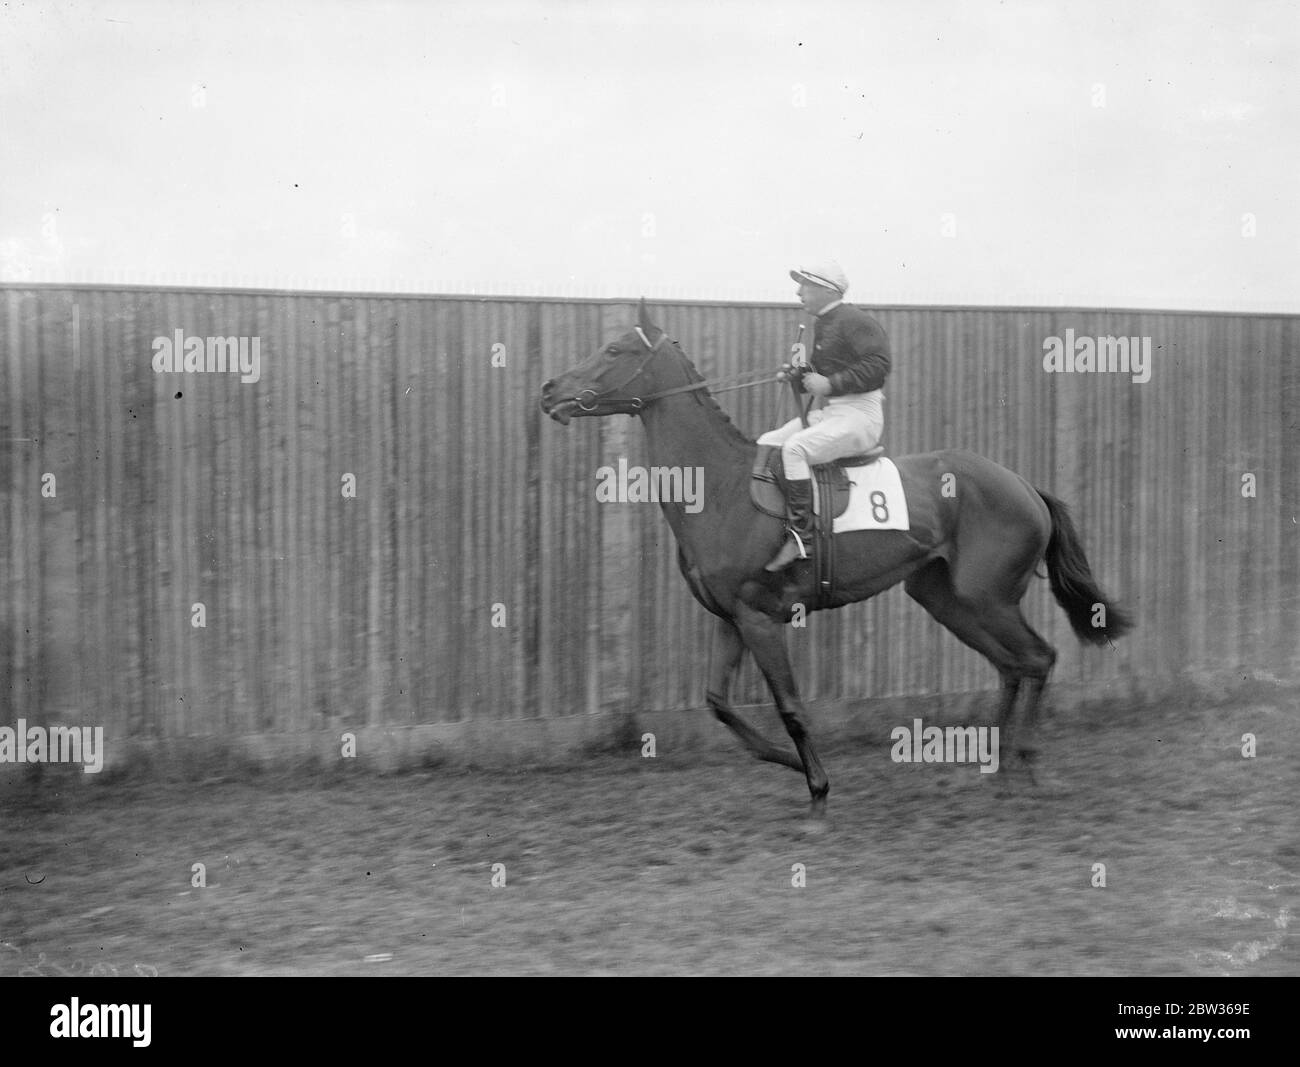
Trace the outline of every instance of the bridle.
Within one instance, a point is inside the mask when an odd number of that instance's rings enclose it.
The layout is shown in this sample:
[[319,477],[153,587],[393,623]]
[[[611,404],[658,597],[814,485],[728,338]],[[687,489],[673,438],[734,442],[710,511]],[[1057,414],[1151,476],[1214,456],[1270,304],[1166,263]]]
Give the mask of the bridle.
[[[582,411],[590,413],[595,411],[603,398],[626,388],[641,376],[668,336],[664,330],[653,344],[640,325],[633,328],[647,350],[629,376],[622,382],[598,392],[591,388],[585,389],[572,399]],[[663,390],[644,396],[632,396],[628,402],[636,413],[640,413],[652,401],[671,395],[707,389],[710,384],[706,379]],[[715,391],[724,391],[771,383],[784,380],[773,375],[756,381],[721,387],[714,386]],[[751,373],[735,377],[740,378],[752,377]],[[597,376],[598,383],[604,376]],[[768,372],[756,372],[763,375]]]
[[[581,410],[588,412],[594,411],[604,397],[624,389],[640,377],[667,337],[667,331],[663,331],[653,345],[640,325],[633,328],[647,350],[644,356],[626,379],[617,385],[609,387],[598,393],[594,389],[588,388],[573,398]],[[647,398],[633,396],[629,401],[636,412],[641,411],[648,399],[658,399],[658,395]],[[589,404],[583,400],[589,395],[591,399]],[[602,376],[597,376],[597,382],[601,380]]]

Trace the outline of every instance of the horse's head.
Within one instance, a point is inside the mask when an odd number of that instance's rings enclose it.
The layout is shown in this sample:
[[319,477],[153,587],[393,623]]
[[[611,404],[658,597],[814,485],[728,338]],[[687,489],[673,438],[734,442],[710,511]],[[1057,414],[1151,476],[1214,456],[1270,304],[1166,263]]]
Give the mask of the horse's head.
[[542,411],[565,426],[572,417],[618,414],[638,415],[644,406],[645,399],[664,387],[661,379],[670,363],[660,357],[676,346],[662,329],[651,322],[644,299],[639,304],[637,325],[631,330],[605,345],[584,363],[545,383],[542,388],[540,402]]

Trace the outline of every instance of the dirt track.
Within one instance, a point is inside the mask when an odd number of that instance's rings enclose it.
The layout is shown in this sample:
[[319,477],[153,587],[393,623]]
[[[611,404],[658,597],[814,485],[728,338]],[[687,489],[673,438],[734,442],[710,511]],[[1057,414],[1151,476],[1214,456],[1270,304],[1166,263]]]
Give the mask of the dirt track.
[[[1067,792],[1063,797],[1002,796],[996,779],[969,766],[894,765],[885,746],[846,746],[827,752],[832,785],[830,828],[808,833],[804,782],[788,770],[734,756],[603,757],[565,772],[348,774],[324,784],[257,780],[203,785],[100,783],[67,791],[55,780],[8,790],[0,865],[0,973],[290,974],[444,974],[571,973],[1273,975],[1300,973],[1293,923],[1300,891],[1295,769],[1300,753],[1294,703],[1067,716],[1047,723],[1044,757]],[[1242,759],[1239,738],[1248,731],[1259,736],[1259,757]],[[189,887],[195,862],[207,867],[207,889]],[[1106,864],[1106,889],[1090,886],[1094,863]],[[791,887],[795,863],[806,865],[806,888]],[[490,886],[495,863],[505,864],[506,887]]]

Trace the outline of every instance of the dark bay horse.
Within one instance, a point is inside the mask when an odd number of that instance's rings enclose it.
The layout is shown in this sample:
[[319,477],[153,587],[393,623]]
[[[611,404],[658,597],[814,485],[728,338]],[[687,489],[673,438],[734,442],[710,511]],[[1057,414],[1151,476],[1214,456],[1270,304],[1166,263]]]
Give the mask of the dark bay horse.
[[[763,569],[785,537],[782,521],[759,512],[750,501],[749,482],[756,449],[709,395],[703,379],[675,341],[653,323],[642,300],[637,326],[573,369],[543,384],[541,409],[563,425],[576,416],[640,415],[647,437],[651,465],[703,469],[703,506],[661,501],[661,506],[678,543],[679,565],[696,599],[718,619],[706,697],[712,710],[757,757],[804,772],[816,814],[823,811],[830,783],[816,754],[787,653],[783,625],[791,620],[795,605],[816,603],[813,567],[804,561],[775,574]],[[900,582],[933,617],[992,663],[1003,683],[997,717],[1024,767],[1032,751],[1027,740],[1057,652],[1026,622],[1019,605],[1041,560],[1052,590],[1080,641],[1102,646],[1130,629],[1128,617],[1099,590],[1065,505],[1012,472],[982,457],[958,449],[895,458],[909,506],[910,530],[837,534],[838,606],[867,599]],[[770,688],[798,756],[769,741],[735,714],[729,704],[732,682],[745,649],[753,655]]]

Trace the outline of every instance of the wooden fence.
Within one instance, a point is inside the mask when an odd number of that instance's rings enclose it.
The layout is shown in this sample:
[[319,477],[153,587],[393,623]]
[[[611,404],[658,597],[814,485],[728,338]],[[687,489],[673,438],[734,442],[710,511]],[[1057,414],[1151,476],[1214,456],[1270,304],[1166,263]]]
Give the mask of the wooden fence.
[[[577,420],[566,430],[540,417],[537,388],[632,322],[633,305],[595,301],[5,285],[0,288],[0,723],[72,715],[134,738],[298,732],[349,724],[390,725],[585,715],[602,710],[700,707],[709,621],[680,581],[668,527],[654,506],[596,503],[596,469],[607,464],[643,462],[643,432],[633,419]],[[1136,614],[1138,631],[1114,649],[1080,649],[1042,581],[1033,585],[1026,612],[1061,653],[1057,678],[1099,687],[1135,683],[1153,692],[1187,677],[1300,674],[1300,398],[1296,317],[1088,310],[872,308],[893,338],[896,369],[886,388],[887,443],[894,454],[964,446],[1018,471],[1071,504],[1101,583]],[[896,589],[870,603],[816,616],[789,640],[810,697],[843,698],[966,691],[994,685],[994,673]],[[654,311],[708,377],[773,366],[784,357],[799,318],[789,307],[670,303]],[[1150,381],[1118,373],[1046,373],[1044,338],[1075,336],[1151,337]],[[257,339],[259,380],[232,373],[155,373],[155,339],[182,336]],[[751,436],[791,413],[779,390],[758,388],[719,397]],[[739,700],[766,700],[755,671],[747,667]]]

